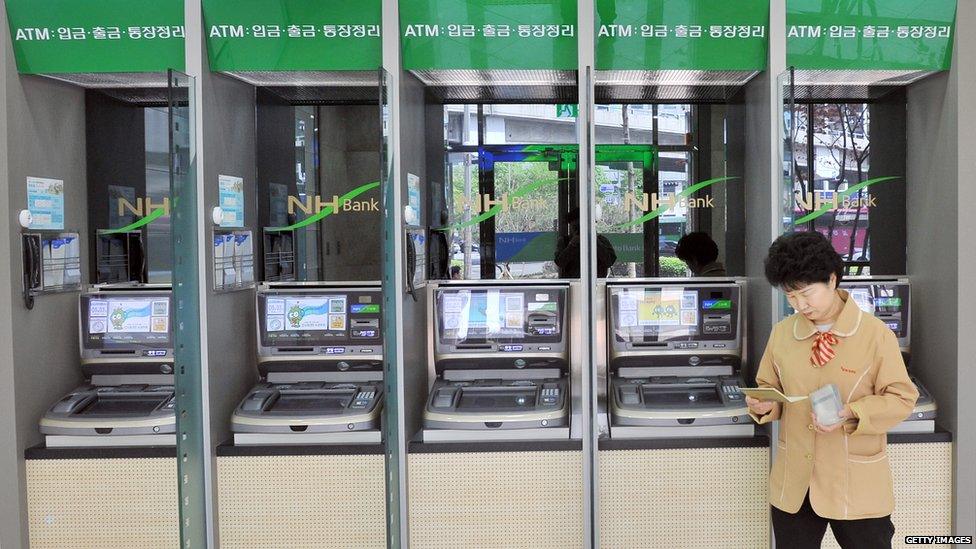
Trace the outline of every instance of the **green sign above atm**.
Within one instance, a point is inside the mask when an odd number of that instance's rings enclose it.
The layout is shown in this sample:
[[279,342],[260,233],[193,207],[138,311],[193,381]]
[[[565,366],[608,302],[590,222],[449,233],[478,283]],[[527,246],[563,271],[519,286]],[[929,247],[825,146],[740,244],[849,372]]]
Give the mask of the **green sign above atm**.
[[848,0],[841,2],[833,0],[787,0],[787,64],[798,69],[823,70],[888,70],[931,71],[946,70],[950,67],[956,7],[957,0]]
[[769,13],[769,0],[597,0],[596,45],[596,68],[606,70],[689,70],[740,71],[765,70],[767,63]]
[[215,71],[315,71],[338,70],[377,70],[382,64],[381,34],[382,0],[203,0],[203,10],[210,68]]
[[184,71],[184,0],[44,0],[5,0],[14,54],[19,72],[26,74],[147,72],[163,72],[170,68]]
[[577,0],[399,0],[402,58],[403,68],[412,70],[451,69],[518,69],[577,70]]

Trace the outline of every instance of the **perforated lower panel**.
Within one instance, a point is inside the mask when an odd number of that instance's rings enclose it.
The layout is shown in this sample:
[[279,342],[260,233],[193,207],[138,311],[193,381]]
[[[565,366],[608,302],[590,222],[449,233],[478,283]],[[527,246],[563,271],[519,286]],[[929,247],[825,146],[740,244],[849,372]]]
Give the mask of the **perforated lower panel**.
[[697,547],[741,549],[746,548],[766,548],[769,544],[768,491],[769,449],[760,448],[741,448],[621,450],[599,452],[599,521],[601,547],[617,549],[636,548]]
[[408,455],[409,523],[411,546],[427,549],[444,548],[458,549],[467,548],[570,548],[583,546],[583,485],[581,452],[562,451],[556,452],[454,453],[414,454]]
[[90,549],[179,548],[176,458],[142,458],[138,459],[63,459],[26,460],[28,516],[30,547],[34,549]]
[[[951,443],[919,443],[915,444],[888,444],[887,451],[892,470],[896,504],[892,517],[896,530],[892,542],[893,547],[909,547],[903,542],[906,535],[951,535],[952,448]],[[821,547],[826,548],[840,548],[829,529]],[[968,530],[961,528],[960,534],[966,534]]]
[[344,455],[332,456],[309,455],[305,456],[273,456],[217,457],[217,474],[220,542],[222,548],[322,548],[385,548],[385,486],[384,457],[380,455]]

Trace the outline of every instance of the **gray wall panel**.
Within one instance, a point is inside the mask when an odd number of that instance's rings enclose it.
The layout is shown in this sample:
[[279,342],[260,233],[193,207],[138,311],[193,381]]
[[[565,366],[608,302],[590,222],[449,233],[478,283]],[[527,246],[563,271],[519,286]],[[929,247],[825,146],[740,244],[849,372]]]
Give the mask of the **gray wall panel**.
[[[403,335],[405,414],[406,432],[402,435],[409,441],[421,427],[423,410],[428,389],[427,368],[427,338],[426,295],[423,290],[417,290],[415,301],[408,296],[404,299],[403,310],[401,315]],[[411,74],[404,72],[401,78],[400,113],[400,150],[395,153],[400,155],[402,171],[402,196],[405,204],[407,193],[407,173],[420,176],[421,204],[427,204],[426,185],[428,178],[425,165],[426,153],[425,95],[422,83]],[[421,224],[426,224],[428,212],[423,208]]]
[[[37,426],[40,418],[50,405],[83,380],[78,361],[78,292],[38,296],[33,310],[26,310],[21,297],[22,257],[17,213],[26,206],[26,176],[34,176],[61,179],[65,181],[65,230],[78,231],[83,243],[88,239],[85,127],[85,98],[83,90],[40,77],[18,76],[12,60],[8,58],[5,74],[3,105],[7,121],[5,152],[7,159],[5,166],[7,210],[7,245],[9,252],[9,284],[5,300],[9,297],[9,322],[2,325],[9,328],[12,346],[13,377],[0,380],[1,384],[14,388],[14,408],[9,427],[14,429],[5,440],[16,443],[2,445],[13,451],[16,465],[5,472],[18,471],[19,475],[8,475],[14,480],[19,479],[16,489],[4,492],[5,504],[12,520],[20,517],[20,542],[25,546],[27,541],[23,476],[23,449],[43,441]],[[82,245],[82,280],[87,283],[88,249]],[[17,547],[17,533],[10,531],[0,541]]]
[[[956,323],[944,320],[959,317],[958,291],[960,282],[957,267],[960,240],[956,221],[958,214],[958,163],[956,106],[957,96],[949,74],[939,74],[910,86],[908,92],[907,201],[912,206],[907,218],[908,232],[908,273],[913,282],[912,349],[911,369],[932,392],[939,406],[939,423],[954,433],[959,433],[959,403],[957,398],[959,351],[957,343],[961,333]],[[959,469],[960,445],[957,439],[955,450]]]
[[[207,215],[218,202],[218,175],[232,175],[244,178],[245,227],[257,232],[257,204],[255,152],[256,148],[254,87],[222,75],[204,72],[201,114],[203,119],[202,152],[204,156],[204,202]],[[204,320],[208,339],[211,439],[214,446],[230,438],[230,417],[235,406],[257,380],[254,320],[254,294],[252,290],[221,293],[213,293],[213,269],[207,268],[207,282],[208,294],[206,316]],[[213,247],[209,246],[207,252],[208,267],[213,262]],[[206,226],[213,227],[208,219]]]

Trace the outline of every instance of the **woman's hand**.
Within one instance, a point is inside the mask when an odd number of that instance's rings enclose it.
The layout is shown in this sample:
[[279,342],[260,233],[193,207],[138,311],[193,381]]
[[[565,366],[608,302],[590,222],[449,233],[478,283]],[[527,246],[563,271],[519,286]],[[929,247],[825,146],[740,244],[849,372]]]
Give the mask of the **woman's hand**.
[[746,395],[745,401],[750,411],[758,416],[766,415],[772,411],[775,403],[768,401],[763,401]]
[[845,405],[843,409],[837,415],[846,421],[841,421],[833,425],[826,426],[819,423],[815,414],[811,411],[811,416],[812,422],[816,431],[823,434],[829,433],[841,428],[848,419],[853,419],[855,416],[848,405]]

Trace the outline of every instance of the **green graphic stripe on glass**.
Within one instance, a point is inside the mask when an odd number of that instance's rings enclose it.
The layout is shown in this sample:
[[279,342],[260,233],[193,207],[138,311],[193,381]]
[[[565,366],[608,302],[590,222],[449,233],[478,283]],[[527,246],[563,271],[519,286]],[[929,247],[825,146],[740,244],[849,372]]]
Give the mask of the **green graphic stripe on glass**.
[[740,71],[765,70],[767,61],[769,12],[769,0],[597,0],[596,49],[596,68],[602,70],[689,70]]
[[[869,179],[850,187],[845,191],[838,193],[838,201],[841,201],[854,193],[873,185],[887,181],[898,179],[898,177],[892,176],[886,176],[872,179]],[[817,210],[794,221],[794,226],[811,221],[825,214],[833,208],[833,202],[824,204]]]
[[946,70],[950,68],[957,0],[849,0],[839,1],[817,0],[787,0],[787,64],[799,69],[822,70]]
[[[466,222],[462,222],[445,228],[435,229],[438,230],[455,230],[460,229],[477,224],[495,216],[502,212],[504,208],[501,204],[493,206],[488,210]],[[548,184],[555,183],[557,180],[540,180],[530,184],[509,195],[509,199],[515,199],[520,198],[537,190],[543,185]]]
[[697,191],[715,184],[731,180],[737,179],[737,177],[722,177],[703,181],[690,186],[676,195],[673,203],[665,203],[652,211],[637,219],[613,226],[616,228],[621,228],[641,224],[658,217],[673,207],[680,199],[689,197]]
[[[291,225],[284,227],[272,227],[265,230],[275,232],[297,229],[304,227],[315,223],[334,213],[332,206],[329,205],[310,217]],[[338,201],[340,205],[368,191],[380,187],[380,181],[375,181],[358,187],[339,197]]]
[[338,0],[320,1],[298,0],[203,0],[204,23],[211,71],[296,71],[319,70],[374,70],[381,65],[381,0]]
[[403,68],[411,70],[452,69],[516,69],[577,70],[577,0],[399,0],[400,26]]
[[165,214],[165,208],[158,208],[148,215],[130,224],[120,228],[115,229],[101,230],[98,231],[99,234],[108,235],[122,233],[132,231],[140,228],[152,222],[161,217]]
[[136,72],[164,72],[170,68],[182,70],[184,66],[184,0],[43,0],[6,0],[6,7],[14,55],[19,73],[26,74]]

